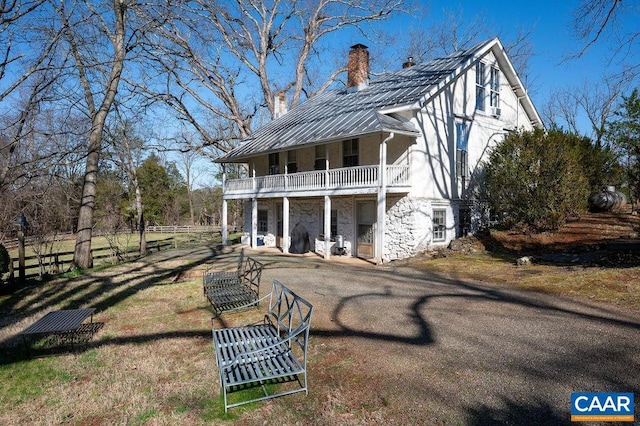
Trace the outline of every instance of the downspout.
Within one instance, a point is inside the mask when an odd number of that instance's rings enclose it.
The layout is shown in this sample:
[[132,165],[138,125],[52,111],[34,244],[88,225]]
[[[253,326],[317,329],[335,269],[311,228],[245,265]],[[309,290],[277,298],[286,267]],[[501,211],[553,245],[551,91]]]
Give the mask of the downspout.
[[386,167],[387,159],[387,143],[392,140],[395,136],[394,132],[391,132],[388,137],[383,140],[380,145],[379,184],[377,206],[377,212],[376,243],[375,247],[376,255],[375,257],[378,264],[382,264],[383,262],[384,239],[386,228],[385,224],[386,220],[386,201],[387,171]]

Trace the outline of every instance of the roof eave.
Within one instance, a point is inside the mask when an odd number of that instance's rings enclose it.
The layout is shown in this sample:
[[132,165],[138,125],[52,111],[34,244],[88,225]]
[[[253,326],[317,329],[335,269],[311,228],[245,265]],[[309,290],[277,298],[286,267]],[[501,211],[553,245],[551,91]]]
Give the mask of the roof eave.
[[[336,142],[351,138],[358,138],[378,134],[388,134],[393,133],[396,135],[401,135],[416,138],[420,135],[419,131],[402,130],[396,129],[383,128],[376,131],[370,132],[354,133],[337,137],[321,139],[292,147],[289,150]],[[283,151],[282,149],[273,149],[271,150],[262,151],[249,154],[241,155],[230,158],[219,157],[213,160],[216,163],[245,163],[250,159],[255,157]]]

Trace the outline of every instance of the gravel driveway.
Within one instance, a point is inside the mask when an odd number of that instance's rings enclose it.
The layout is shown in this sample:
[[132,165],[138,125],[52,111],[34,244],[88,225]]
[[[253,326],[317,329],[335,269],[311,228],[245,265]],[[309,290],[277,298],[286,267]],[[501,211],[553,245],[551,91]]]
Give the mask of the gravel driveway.
[[[637,406],[640,389],[640,313],[589,302],[458,280],[425,271],[372,265],[358,260],[325,261],[313,255],[285,256],[266,251],[246,251],[266,264],[262,282],[265,292],[272,279],[278,279],[314,304],[311,357],[309,364],[310,394],[300,405],[323,412],[327,419],[318,419],[318,423],[335,424],[336,417],[345,424],[457,424],[474,425],[497,424],[570,424],[570,393],[577,391],[602,391],[635,392]],[[235,261],[234,254],[219,257],[221,264]]]

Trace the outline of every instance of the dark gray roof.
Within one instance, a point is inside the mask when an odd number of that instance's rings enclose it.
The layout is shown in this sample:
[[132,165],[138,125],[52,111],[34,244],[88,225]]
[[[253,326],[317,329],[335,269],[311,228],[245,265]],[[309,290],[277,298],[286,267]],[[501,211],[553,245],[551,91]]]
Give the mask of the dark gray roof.
[[281,117],[270,122],[246,139],[236,148],[215,160],[219,162],[231,162],[245,159],[256,154],[278,151],[381,132],[394,132],[418,135],[417,129],[410,123],[378,112],[396,107],[413,105],[462,67],[494,39],[455,53],[443,58],[436,59],[391,73],[385,73],[370,81],[369,86],[363,90],[355,91],[346,88],[327,91],[300,104]]

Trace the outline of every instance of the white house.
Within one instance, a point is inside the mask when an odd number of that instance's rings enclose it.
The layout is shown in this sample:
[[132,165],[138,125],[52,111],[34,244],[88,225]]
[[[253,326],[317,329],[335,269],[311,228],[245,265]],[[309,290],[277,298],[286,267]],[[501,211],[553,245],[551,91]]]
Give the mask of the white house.
[[306,101],[287,112],[283,94],[277,98],[276,118],[230,152],[217,159],[219,163],[242,163],[248,166],[249,178],[224,181],[223,187],[223,241],[227,237],[226,200],[245,199],[245,228],[248,232],[246,240],[253,247],[259,244],[276,245],[286,252],[301,250],[300,236],[308,238],[310,249],[328,257],[337,254],[367,258],[380,262],[409,257],[423,250],[446,245],[454,238],[476,231],[482,220],[476,189],[481,182],[479,174],[492,146],[500,142],[509,131],[542,127],[541,120],[498,38],[423,64],[404,63],[402,69],[369,80],[367,46],[352,45],[348,61],[348,83],[346,88],[328,91]]

